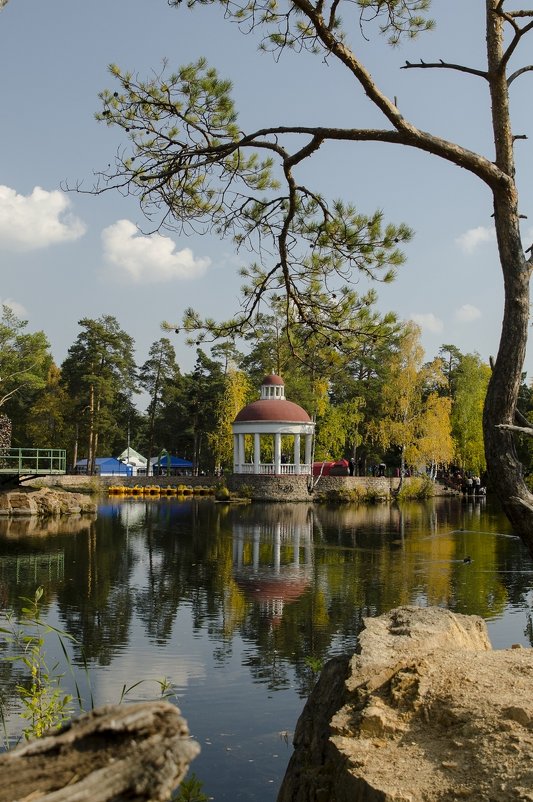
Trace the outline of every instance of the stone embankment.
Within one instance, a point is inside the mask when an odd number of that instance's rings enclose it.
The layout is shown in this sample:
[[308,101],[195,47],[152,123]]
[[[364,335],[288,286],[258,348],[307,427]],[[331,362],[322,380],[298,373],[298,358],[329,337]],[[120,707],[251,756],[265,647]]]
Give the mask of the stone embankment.
[[73,515],[83,513],[96,513],[97,505],[92,497],[76,492],[70,492],[61,489],[43,488],[38,489],[20,488],[16,490],[10,490],[0,493],[0,517],[32,516],[45,517],[65,515]]
[[[136,476],[125,479],[118,476],[93,476],[73,475],[42,477],[31,480],[31,487],[60,486],[66,490],[95,494],[107,493],[109,486],[117,485],[142,486],[158,485],[162,487],[184,484],[188,486],[216,486],[225,484],[232,493],[241,494],[256,501],[281,502],[317,502],[347,492],[371,495],[374,501],[384,501],[391,500],[398,489],[399,479],[385,477],[331,476],[313,477],[302,475],[269,476],[248,474],[229,474],[223,478],[212,476],[186,476],[156,477]],[[455,495],[456,491],[435,482],[433,496],[446,496]],[[407,486],[411,481],[408,477],[404,482]]]
[[404,607],[365,621],[357,655],[331,660],[325,667],[297,725],[294,741],[295,748],[277,802],[453,802],[463,799],[478,802],[524,802],[533,800],[533,650],[520,647],[496,651],[491,648],[484,621],[476,616],[457,615],[440,608]]

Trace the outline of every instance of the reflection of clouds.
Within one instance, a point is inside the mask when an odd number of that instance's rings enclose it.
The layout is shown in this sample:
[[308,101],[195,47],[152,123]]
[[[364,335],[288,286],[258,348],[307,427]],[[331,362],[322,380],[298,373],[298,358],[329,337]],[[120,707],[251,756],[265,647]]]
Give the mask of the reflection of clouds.
[[126,701],[140,701],[158,698],[161,694],[160,680],[168,680],[177,692],[188,687],[192,681],[206,681],[206,664],[198,655],[188,654],[171,654],[154,650],[149,648],[143,649],[137,648],[134,653],[128,652],[114,657],[112,670],[91,668],[91,685],[96,705],[119,703],[124,686],[129,687],[138,683],[127,695]]

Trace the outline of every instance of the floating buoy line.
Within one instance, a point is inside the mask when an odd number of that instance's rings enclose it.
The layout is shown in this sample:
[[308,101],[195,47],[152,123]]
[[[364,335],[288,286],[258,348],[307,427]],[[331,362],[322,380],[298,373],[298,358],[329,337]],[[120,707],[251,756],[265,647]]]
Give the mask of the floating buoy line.
[[198,496],[215,495],[215,487],[198,485],[194,486],[182,484],[162,486],[153,484],[155,485],[136,485],[132,486],[124,485],[110,485],[108,489],[108,495],[117,496],[140,497],[144,498],[149,497],[174,497]]

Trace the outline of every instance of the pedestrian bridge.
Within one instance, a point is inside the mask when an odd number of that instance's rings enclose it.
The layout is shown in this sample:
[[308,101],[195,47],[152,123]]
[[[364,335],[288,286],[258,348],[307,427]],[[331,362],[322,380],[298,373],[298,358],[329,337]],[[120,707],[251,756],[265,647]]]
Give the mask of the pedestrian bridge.
[[41,449],[25,448],[10,448],[8,449],[0,449],[0,474],[12,476],[29,476],[61,474],[66,474],[66,450],[50,448]]

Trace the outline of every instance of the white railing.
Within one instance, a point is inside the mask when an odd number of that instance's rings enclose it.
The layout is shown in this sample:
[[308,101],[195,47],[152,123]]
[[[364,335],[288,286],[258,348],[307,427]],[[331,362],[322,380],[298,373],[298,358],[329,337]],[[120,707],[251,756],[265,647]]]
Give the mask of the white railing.
[[235,466],[235,473],[240,474],[265,475],[309,475],[311,472],[311,464],[301,464],[298,466],[293,463],[281,463],[277,472],[273,463],[260,463],[257,470],[253,463],[245,463]]

